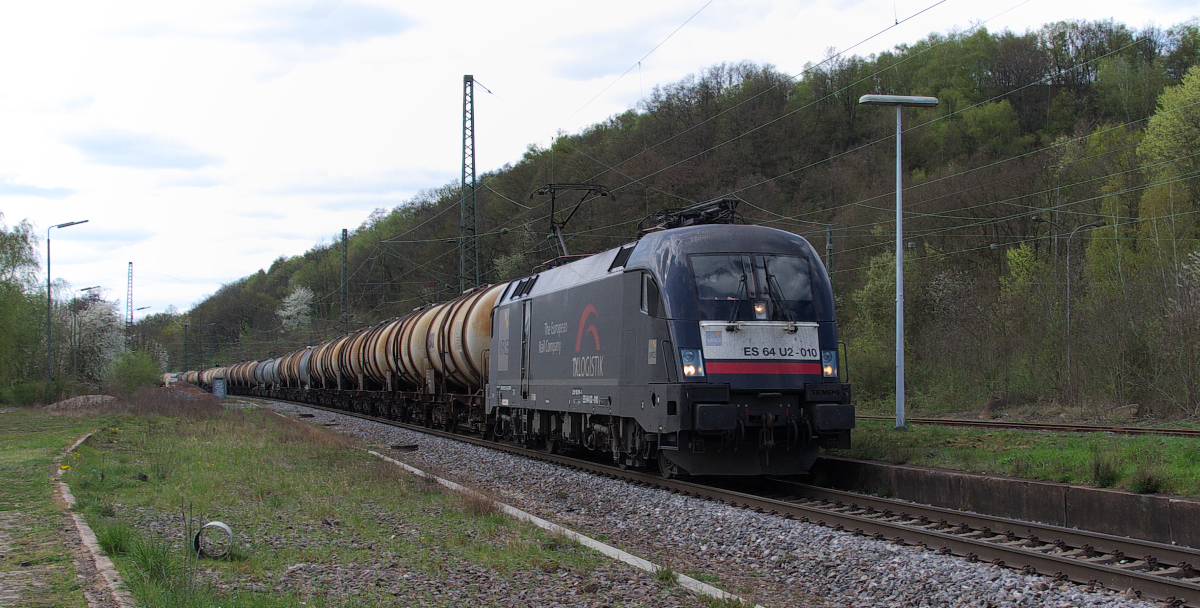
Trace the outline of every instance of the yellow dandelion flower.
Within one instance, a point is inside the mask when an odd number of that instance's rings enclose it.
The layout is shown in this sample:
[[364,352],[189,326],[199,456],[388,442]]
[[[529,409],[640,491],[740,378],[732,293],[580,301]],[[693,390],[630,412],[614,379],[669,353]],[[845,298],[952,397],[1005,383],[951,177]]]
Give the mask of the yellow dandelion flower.
[[62,470],[66,470],[70,468],[70,466],[65,464],[60,467],[61,469]]

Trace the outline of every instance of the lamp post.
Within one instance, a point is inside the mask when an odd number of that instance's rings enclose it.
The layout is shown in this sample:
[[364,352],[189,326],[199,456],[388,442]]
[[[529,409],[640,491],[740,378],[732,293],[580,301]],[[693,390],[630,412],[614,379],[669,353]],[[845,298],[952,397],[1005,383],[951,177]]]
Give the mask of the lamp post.
[[[134,313],[151,308],[151,306],[144,306],[139,308],[134,309]],[[129,338],[130,344],[130,348],[134,348],[132,342],[133,337],[131,332]],[[140,344],[140,338],[141,336],[139,331],[139,346]]]
[[[1066,258],[1067,263],[1066,294],[1066,356],[1067,390],[1069,399],[1073,399],[1072,372],[1072,331],[1071,327],[1072,295],[1071,286],[1072,282],[1071,263],[1071,240],[1077,231],[1084,229],[1098,228],[1107,225],[1104,220],[1078,226],[1071,231],[1066,240],[1067,253]],[[1062,229],[1058,224],[1035,215],[1031,219],[1035,222],[1051,224]]]
[[187,338],[188,322],[185,321],[182,325],[183,325],[183,361],[184,365],[183,367],[185,372],[188,371],[188,361]]
[[46,368],[47,378],[47,392],[52,382],[52,331],[51,322],[52,302],[51,279],[51,260],[50,237],[50,230],[54,228],[63,228],[88,222],[90,220],[82,220],[53,225],[47,228],[47,315],[46,319],[47,329],[47,364]]
[[896,275],[896,429],[905,429],[904,342],[903,254],[902,193],[902,135],[901,117],[902,107],[934,107],[938,105],[937,97],[885,95],[863,95],[858,102],[863,105],[896,106],[896,163],[895,178],[896,208],[896,251],[895,255]]
[[[76,381],[78,381],[77,353],[78,349],[77,322],[77,305],[72,312],[72,352],[73,374]],[[74,294],[81,292],[89,292],[100,288],[100,286],[95,286],[74,290],[73,295],[73,299],[78,298]]]

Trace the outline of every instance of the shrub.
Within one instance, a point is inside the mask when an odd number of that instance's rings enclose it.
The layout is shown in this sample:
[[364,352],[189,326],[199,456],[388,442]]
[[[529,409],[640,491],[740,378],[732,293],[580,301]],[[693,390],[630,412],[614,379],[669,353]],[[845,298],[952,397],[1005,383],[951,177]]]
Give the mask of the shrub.
[[1150,494],[1157,493],[1163,489],[1167,484],[1167,480],[1165,476],[1158,465],[1151,463],[1139,463],[1134,473],[1129,481],[1129,489],[1134,492],[1142,494]]
[[1116,484],[1119,474],[1118,466],[1116,460],[1110,455],[1097,450],[1092,453],[1091,467],[1092,481],[1095,486],[1101,488],[1107,488],[1112,487]]
[[107,382],[111,390],[126,395],[132,394],[137,388],[155,386],[160,378],[161,370],[148,352],[141,350],[131,350],[120,355],[113,363],[108,376]]
[[62,381],[58,378],[47,388],[44,375],[39,379],[30,379],[18,380],[8,387],[0,388],[0,404],[19,406],[23,407],[39,403],[50,403],[62,397],[64,390]]

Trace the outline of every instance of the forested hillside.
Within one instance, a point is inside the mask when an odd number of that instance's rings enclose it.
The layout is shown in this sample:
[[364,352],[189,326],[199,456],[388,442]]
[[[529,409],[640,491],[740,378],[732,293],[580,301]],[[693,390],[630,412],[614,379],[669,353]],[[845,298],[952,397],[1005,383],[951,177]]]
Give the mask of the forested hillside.
[[[977,29],[937,35],[866,58],[832,56],[794,76],[754,63],[723,64],[655,89],[642,105],[575,134],[560,135],[549,149],[531,146],[520,160],[479,177],[479,260],[489,283],[526,274],[556,254],[549,236],[549,200],[529,194],[547,182],[603,183],[616,195],[584,204],[566,228],[571,253],[593,253],[634,239],[638,222],[652,211],[728,196],[741,198],[745,221],[783,228],[805,236],[824,254],[827,241],[850,377],[859,399],[885,399],[892,390],[894,267],[894,111],[857,104],[862,94],[932,95],[942,100],[938,108],[906,110],[904,139],[907,336],[910,402],[917,410],[1059,400],[1102,408],[1136,404],[1143,414],[1200,414],[1200,252],[1200,32],[1195,21],[1166,29],[1134,29],[1111,22],[1059,22],[1024,34]],[[331,241],[226,286],[188,312],[155,314],[139,324],[141,334],[167,347],[173,369],[184,367],[183,322],[188,322],[188,364],[192,369],[278,354],[340,333],[341,233]],[[458,292],[459,184],[447,184],[374,213],[348,235],[348,329],[387,319]]]

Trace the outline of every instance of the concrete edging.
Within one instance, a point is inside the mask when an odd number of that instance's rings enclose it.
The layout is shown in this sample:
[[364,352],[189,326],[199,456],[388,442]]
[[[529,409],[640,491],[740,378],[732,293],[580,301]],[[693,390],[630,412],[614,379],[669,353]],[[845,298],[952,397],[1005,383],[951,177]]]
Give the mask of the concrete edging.
[[841,490],[867,492],[940,507],[985,512],[991,515],[1135,538],[1158,543],[1200,548],[1200,500],[1157,494],[1139,494],[1118,490],[1037,480],[990,475],[910,465],[895,465],[845,458],[821,457],[813,468],[814,482]]
[[[658,572],[661,567],[649,561],[538,517],[519,509],[497,501],[493,501],[502,512],[516,519],[531,523],[545,530],[563,535],[610,558],[623,562],[651,574]],[[740,597],[680,573],[676,573],[676,580],[679,585],[695,593],[721,600],[746,601]],[[482,494],[456,483],[430,474],[407,464],[371,450],[365,450],[370,454],[396,465],[415,475],[432,479],[441,485],[456,492],[483,497]],[[756,604],[754,608],[764,608]]]
[[67,484],[61,480],[63,470],[61,466],[63,459],[97,431],[92,431],[82,436],[62,452],[54,459],[55,469],[55,482],[68,510],[81,541],[88,551],[93,563],[105,586],[121,608],[132,608],[136,607],[112,561],[100,548],[94,533],[80,514],[70,510],[75,505],[76,501]]

